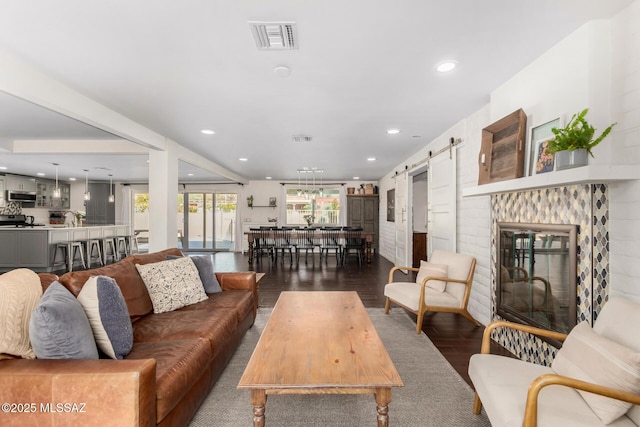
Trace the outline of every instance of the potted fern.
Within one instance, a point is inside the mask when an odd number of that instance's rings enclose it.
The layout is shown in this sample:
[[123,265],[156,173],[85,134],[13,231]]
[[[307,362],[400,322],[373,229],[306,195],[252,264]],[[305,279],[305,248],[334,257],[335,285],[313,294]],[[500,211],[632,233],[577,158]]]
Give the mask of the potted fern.
[[559,170],[587,165],[587,154],[593,157],[592,148],[601,142],[610,132],[617,123],[614,123],[605,129],[600,136],[594,139],[596,129],[588,123],[585,117],[588,112],[588,108],[578,113],[573,115],[568,124],[563,128],[551,128],[555,138],[549,141],[545,153],[551,154],[555,154],[556,169]]

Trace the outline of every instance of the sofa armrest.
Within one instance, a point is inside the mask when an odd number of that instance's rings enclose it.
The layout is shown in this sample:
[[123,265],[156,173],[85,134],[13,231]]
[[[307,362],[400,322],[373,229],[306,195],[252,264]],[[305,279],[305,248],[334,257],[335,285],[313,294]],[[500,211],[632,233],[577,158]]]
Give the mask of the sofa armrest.
[[521,324],[500,320],[489,323],[484,330],[481,348],[481,354],[490,354],[491,334],[494,329],[503,327],[530,333],[538,336],[556,339],[560,341],[565,341],[567,334],[557,332]]
[[107,420],[113,425],[148,426],[156,426],[156,392],[155,387],[156,363],[155,359],[131,360],[29,360],[20,359],[0,361],[0,400],[3,404],[3,410],[0,414],[0,425],[34,425],[43,426],[66,425],[98,425]]
[[528,390],[523,423],[523,427],[537,427],[538,396],[542,388],[551,385],[556,385],[565,386],[584,391],[631,403],[636,405],[640,405],[640,395],[635,394],[596,384],[582,381],[564,376],[555,374],[545,374],[535,379],[531,384]]
[[249,290],[253,292],[254,308],[254,319],[256,315],[259,301],[259,295],[255,272],[251,271],[252,272],[231,272],[215,273],[218,280],[223,291],[232,290]]

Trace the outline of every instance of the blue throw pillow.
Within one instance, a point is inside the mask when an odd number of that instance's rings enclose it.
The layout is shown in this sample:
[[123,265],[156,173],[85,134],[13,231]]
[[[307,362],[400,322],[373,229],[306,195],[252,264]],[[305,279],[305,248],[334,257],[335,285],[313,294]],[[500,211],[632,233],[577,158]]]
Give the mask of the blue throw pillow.
[[[207,294],[217,293],[222,291],[221,287],[214,272],[214,267],[211,255],[199,255],[197,256],[190,256],[197,269],[205,290]],[[173,259],[180,258],[179,256],[169,255],[168,254],[167,259]]]
[[133,344],[133,335],[131,322],[125,300],[119,287],[113,278],[105,276],[92,276],[85,283],[77,298],[84,309],[92,329],[96,343],[99,349],[112,359],[122,359],[131,351]]
[[37,358],[42,359],[98,359],[98,353],[92,330],[84,310],[75,297],[62,285],[56,281],[50,285],[43,295],[39,303],[34,310],[31,317],[29,331],[31,343]]

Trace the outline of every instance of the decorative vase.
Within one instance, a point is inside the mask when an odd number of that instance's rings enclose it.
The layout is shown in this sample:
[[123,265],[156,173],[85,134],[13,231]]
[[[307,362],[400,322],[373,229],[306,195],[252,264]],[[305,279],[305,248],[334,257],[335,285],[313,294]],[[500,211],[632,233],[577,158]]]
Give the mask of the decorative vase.
[[586,166],[588,162],[588,154],[586,149],[577,149],[575,150],[565,150],[555,153],[556,170],[561,170],[573,168],[582,166]]

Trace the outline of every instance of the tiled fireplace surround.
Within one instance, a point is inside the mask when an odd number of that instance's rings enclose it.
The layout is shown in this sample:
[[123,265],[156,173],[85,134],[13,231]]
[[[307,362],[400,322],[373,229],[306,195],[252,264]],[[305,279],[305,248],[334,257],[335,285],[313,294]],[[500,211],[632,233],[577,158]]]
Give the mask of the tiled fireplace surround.
[[[492,290],[493,306],[496,307],[496,236],[497,222],[541,223],[554,224],[578,224],[577,319],[578,323],[585,320],[593,323],[608,296],[609,270],[609,246],[608,223],[609,214],[607,188],[606,184],[582,184],[576,185],[497,194],[491,195],[492,233],[491,251],[492,255]],[[557,349],[546,342],[531,335],[518,332],[500,330],[493,336],[499,343],[522,359],[541,364],[550,364]],[[493,319],[499,319],[494,310]]]

